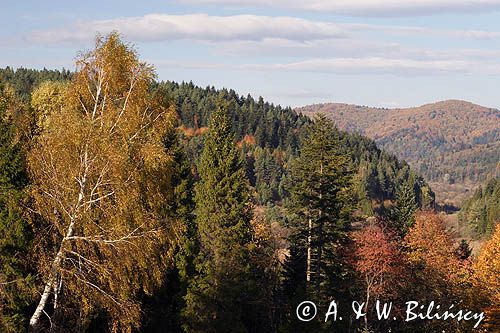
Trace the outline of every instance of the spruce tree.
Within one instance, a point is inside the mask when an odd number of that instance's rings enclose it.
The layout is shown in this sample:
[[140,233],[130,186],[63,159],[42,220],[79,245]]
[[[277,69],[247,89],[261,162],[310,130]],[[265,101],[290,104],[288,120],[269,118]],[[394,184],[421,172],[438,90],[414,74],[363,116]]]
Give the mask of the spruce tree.
[[[300,281],[293,282],[298,286],[304,286],[308,295],[321,302],[338,291],[338,284],[341,280],[343,270],[340,249],[350,225],[350,218],[353,207],[352,176],[352,170],[349,158],[341,150],[338,134],[332,122],[320,114],[309,128],[298,157],[293,164],[291,172],[292,183],[290,189],[291,196],[290,207],[296,217],[292,225],[293,230],[291,255],[287,266],[296,270],[301,268],[302,272],[288,272],[288,276],[300,276]],[[302,264],[298,265],[295,261]]]
[[403,234],[414,224],[415,220],[414,215],[417,208],[416,198],[415,193],[413,188],[408,181],[404,181],[398,189],[396,196],[396,204],[393,209],[393,219],[396,224],[396,226]]
[[5,332],[23,331],[27,325],[27,313],[31,296],[30,287],[32,283],[29,271],[28,254],[32,238],[31,230],[27,221],[23,218],[20,203],[24,199],[23,190],[27,183],[27,177],[21,144],[16,138],[16,129],[9,116],[9,111],[14,105],[13,95],[0,83],[0,331]]
[[179,138],[178,131],[173,128],[166,133],[164,140],[165,149],[171,153],[172,165],[171,182],[173,186],[167,194],[168,209],[166,211],[170,218],[180,221],[179,228],[175,231],[177,235],[177,246],[171,251],[175,252],[173,264],[165,273],[162,287],[150,296],[145,298],[144,302],[145,314],[142,329],[147,332],[160,332],[167,327],[169,331],[176,332],[181,331],[181,311],[185,305],[184,297],[186,293],[189,280],[195,274],[193,260],[196,253],[196,230],[193,215],[194,206],[193,195],[193,177],[191,167]]
[[456,250],[456,254],[459,259],[463,260],[467,260],[472,254],[472,250],[468,242],[464,239],[462,239],[458,246]]
[[245,175],[245,164],[235,142],[234,135],[231,130],[232,126],[224,102],[219,98],[218,107],[211,117],[203,151],[198,165],[199,181],[195,187],[196,221],[199,237],[199,253],[196,259],[197,276],[191,281],[186,298],[185,321],[185,330],[191,332],[243,332],[251,330],[250,305],[254,293],[251,289],[252,285],[252,272],[251,261],[252,235],[249,185]]

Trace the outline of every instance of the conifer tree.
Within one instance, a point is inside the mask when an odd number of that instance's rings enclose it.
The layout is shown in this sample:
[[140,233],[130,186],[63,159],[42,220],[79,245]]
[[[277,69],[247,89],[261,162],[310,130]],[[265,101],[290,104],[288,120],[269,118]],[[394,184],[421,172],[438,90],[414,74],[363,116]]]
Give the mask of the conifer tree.
[[251,321],[248,317],[251,300],[254,296],[251,289],[252,279],[251,255],[252,245],[251,210],[248,182],[245,176],[245,164],[236,146],[231,124],[224,102],[219,100],[217,110],[212,114],[205,140],[205,144],[198,167],[199,181],[195,187],[196,221],[199,237],[199,253],[196,260],[197,276],[192,280],[186,297],[185,322],[185,330],[191,332],[243,332],[251,330]]
[[23,189],[28,183],[21,143],[17,140],[14,125],[9,113],[11,108],[16,107],[13,94],[9,89],[0,83],[0,331],[5,332],[23,331],[27,323],[27,312],[32,295],[30,289],[32,283],[29,271],[29,263],[27,258],[32,238],[32,233],[27,221],[23,217],[20,204],[24,198]]
[[456,254],[459,259],[463,260],[467,260],[472,254],[472,250],[468,242],[464,239],[462,239],[458,246],[456,250]]
[[176,245],[172,251],[174,255],[174,264],[166,270],[162,287],[150,296],[145,298],[145,314],[142,329],[148,332],[164,331],[167,327],[169,331],[176,332],[181,331],[181,310],[185,307],[184,297],[186,293],[189,280],[195,275],[193,259],[196,252],[196,229],[194,223],[193,178],[191,167],[179,138],[178,132],[172,127],[165,135],[164,146],[171,154],[173,164],[170,176],[173,187],[166,197],[169,204],[166,212],[172,220],[179,220],[179,225]]
[[393,219],[395,220],[396,226],[402,233],[406,233],[409,227],[413,225],[415,220],[414,216],[417,206],[415,194],[414,190],[411,186],[408,181],[404,181],[402,185],[398,189],[396,196],[396,204],[393,210]]
[[295,248],[291,249],[292,255],[289,260],[289,267],[297,267],[294,261],[305,262],[305,267],[301,264],[302,274],[288,272],[292,276],[301,276],[302,281],[296,281],[297,285],[302,285],[305,279],[308,294],[313,295],[321,300],[330,295],[337,289],[336,283],[340,280],[342,268],[339,251],[341,245],[350,226],[350,214],[352,210],[352,171],[349,158],[341,152],[339,140],[332,122],[321,114],[309,128],[299,156],[294,163],[291,171],[292,185],[290,189],[291,194],[290,207],[297,217],[292,225],[294,232],[292,244]]

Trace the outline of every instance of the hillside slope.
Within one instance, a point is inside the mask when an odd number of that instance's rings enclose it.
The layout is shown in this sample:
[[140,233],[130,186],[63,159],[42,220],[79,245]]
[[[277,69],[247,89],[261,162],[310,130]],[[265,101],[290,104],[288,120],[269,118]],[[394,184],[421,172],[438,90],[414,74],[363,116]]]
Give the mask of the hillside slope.
[[382,148],[405,160],[431,184],[438,195],[438,200],[459,204],[469,192],[490,177],[500,173],[500,110],[484,107],[460,100],[449,100],[411,108],[397,109],[373,108],[369,107],[336,103],[310,105],[295,110],[306,115],[311,115],[322,112],[335,121],[340,129],[359,133],[373,139]]
[[[279,203],[287,197],[288,165],[295,158],[306,127],[311,123],[311,119],[296,113],[289,107],[282,107],[266,101],[261,97],[255,99],[251,96],[239,96],[234,90],[198,87],[191,82],[178,83],[168,81],[154,83],[151,89],[164,98],[170,100],[175,107],[178,115],[179,127],[182,131],[186,154],[195,167],[203,145],[203,138],[201,134],[205,131],[211,114],[216,108],[218,101],[225,101],[233,121],[233,130],[241,148],[245,152],[247,163],[247,175],[255,191],[256,201],[261,204],[270,204]],[[434,206],[434,193],[427,183],[412,170],[407,163],[378,148],[373,140],[343,131],[335,131],[340,138],[342,151],[351,157],[353,168],[357,172],[355,193],[359,203],[359,210],[368,215],[377,214],[383,215],[387,213],[384,203],[390,204],[396,200],[398,190],[405,186],[413,189],[417,206],[428,207]],[[0,80],[12,86],[20,99],[29,104],[32,91],[44,80],[69,80],[72,73],[48,70],[41,70],[0,68]]]

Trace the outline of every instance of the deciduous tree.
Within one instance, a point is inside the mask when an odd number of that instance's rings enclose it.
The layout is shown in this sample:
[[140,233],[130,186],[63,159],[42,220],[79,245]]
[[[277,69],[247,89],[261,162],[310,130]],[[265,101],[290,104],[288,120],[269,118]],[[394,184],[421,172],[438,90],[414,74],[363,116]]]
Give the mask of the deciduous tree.
[[365,292],[365,312],[367,316],[364,317],[365,321],[365,327],[368,327],[368,309],[375,308],[370,305],[371,298],[380,299],[384,298],[389,299],[395,296],[402,274],[401,266],[403,261],[393,234],[386,230],[380,225],[375,222],[369,224],[362,229],[353,233],[352,237],[354,241],[354,266],[356,270],[361,276],[363,281]]
[[481,289],[486,289],[490,303],[486,309],[486,327],[493,330],[499,327],[500,323],[500,224],[497,223],[497,227],[492,237],[483,247],[475,265],[475,274],[478,284]]
[[176,224],[168,217],[169,195],[174,189],[171,183],[172,173],[172,160],[162,141],[165,131],[172,126],[173,110],[161,99],[150,94],[150,86],[154,77],[154,71],[150,66],[139,61],[135,51],[121,41],[115,32],[104,38],[97,36],[95,49],[79,56],[77,63],[77,71],[68,87],[61,104],[55,103],[51,110],[44,110],[45,124],[29,155],[29,165],[33,184],[31,188],[36,214],[41,222],[38,226],[38,257],[43,284],[39,301],[30,321],[31,328],[38,329],[47,314],[51,325],[67,325],[85,327],[91,314],[102,312],[110,319],[110,328],[115,331],[126,331],[138,326],[140,321],[140,306],[137,301],[137,293],[151,293],[161,280],[163,268],[171,256],[169,239],[175,234]]

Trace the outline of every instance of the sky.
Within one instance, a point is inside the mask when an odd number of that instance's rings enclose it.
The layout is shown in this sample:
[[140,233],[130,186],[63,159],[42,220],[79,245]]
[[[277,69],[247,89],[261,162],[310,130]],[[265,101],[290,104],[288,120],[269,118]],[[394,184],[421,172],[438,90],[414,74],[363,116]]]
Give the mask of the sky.
[[495,108],[500,108],[500,0],[170,0],[89,0],[85,1],[65,0],[0,0],[0,66],[75,70],[74,62],[78,52],[91,49],[96,33],[105,34],[115,30],[120,32],[125,40],[135,46],[142,60],[154,65],[160,80],[191,81],[197,85],[233,89],[243,95],[262,96],[270,102],[293,107],[316,103],[338,102],[381,107],[408,107],[448,99],[460,99]]

